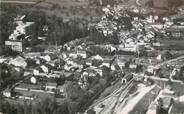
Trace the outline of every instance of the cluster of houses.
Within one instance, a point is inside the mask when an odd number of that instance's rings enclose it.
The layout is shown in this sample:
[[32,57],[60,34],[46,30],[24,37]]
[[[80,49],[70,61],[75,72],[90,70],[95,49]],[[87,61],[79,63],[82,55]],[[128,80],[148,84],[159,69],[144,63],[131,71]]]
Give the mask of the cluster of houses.
[[[39,98],[43,94],[49,94],[64,98],[65,94],[65,81],[77,81],[81,88],[85,90],[89,89],[89,79],[93,79],[94,76],[100,78],[104,77],[104,67],[110,68],[111,71],[123,71],[123,69],[130,69],[134,71],[138,68],[138,64],[132,61],[133,56],[127,55],[103,55],[97,54],[90,56],[87,54],[85,46],[80,48],[80,51],[78,48],[74,50],[69,46],[67,46],[69,50],[57,53],[53,52],[50,52],[46,49],[45,52],[28,52],[14,58],[4,59],[3,63],[4,62],[11,64],[17,67],[20,67],[30,74],[24,77],[28,77],[21,82],[17,84],[12,88],[9,88],[4,91],[3,94],[5,97],[12,98],[26,99],[33,100]],[[110,46],[105,46],[105,49],[111,50],[109,52],[113,51],[117,49]],[[61,82],[57,82],[58,79]]]
[[[114,45],[110,44],[106,45],[89,44],[94,46],[98,53],[92,53],[94,54],[89,56],[87,52],[90,46],[83,43],[75,46],[70,46],[70,43],[66,44],[61,48],[67,49],[62,52],[57,53],[54,51],[45,50],[45,53],[39,52],[34,52],[24,53],[23,56],[19,56],[15,58],[11,58],[7,63],[12,64],[18,67],[21,67],[27,71],[32,75],[27,79],[29,82],[23,82],[13,88],[15,93],[19,93],[19,98],[29,99],[33,100],[33,98],[37,98],[36,95],[38,93],[58,94],[62,96],[64,95],[64,84],[60,85],[55,81],[52,80],[62,78],[72,81],[75,79],[82,89],[86,90],[89,86],[89,78],[98,76],[103,78],[104,74],[103,68],[105,67],[110,68],[111,71],[117,71],[119,70],[123,72],[124,69],[128,69],[134,72],[140,70],[136,70],[142,65],[148,72],[153,73],[155,72],[153,66],[157,63],[161,61],[163,57],[160,53],[155,51],[148,43],[144,42],[140,42],[135,45],[134,39],[126,39],[126,45]],[[136,54],[146,49],[147,53],[158,53],[154,54],[152,58],[139,58],[132,57]],[[102,49],[107,51],[107,53],[111,53],[110,55],[108,54],[107,55],[99,53]],[[4,90],[4,96],[11,97],[10,93]],[[126,52],[132,52],[133,54],[120,53],[121,51]]]

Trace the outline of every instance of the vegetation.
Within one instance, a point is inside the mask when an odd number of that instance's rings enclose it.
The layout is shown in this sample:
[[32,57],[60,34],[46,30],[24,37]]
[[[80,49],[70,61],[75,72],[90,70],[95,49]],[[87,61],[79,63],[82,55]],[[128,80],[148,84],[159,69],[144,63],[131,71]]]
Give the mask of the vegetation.
[[[64,22],[62,18],[54,15],[52,16],[50,16],[41,11],[30,11],[24,10],[22,7],[24,6],[18,6],[20,5],[15,6],[11,5],[7,5],[7,6],[2,4],[1,7],[2,12],[0,18],[0,25],[1,23],[0,30],[0,43],[4,45],[4,41],[8,39],[8,36],[12,33],[15,28],[15,24],[13,24],[14,20],[14,18],[18,15],[26,15],[26,17],[25,21],[31,21],[35,22],[35,28],[31,30],[31,33],[34,33],[33,37],[30,42],[26,42],[28,46],[29,45],[37,45],[38,43],[37,37],[40,36],[47,36],[46,43],[52,44],[56,44],[60,45],[72,40],[84,37],[88,35],[87,24],[88,26],[88,21],[84,19],[72,19],[67,22]],[[47,26],[49,27],[48,31],[43,31],[43,27],[45,26]]]
[[68,114],[68,112],[67,105],[65,101],[62,102],[62,104],[58,104],[54,98],[46,97],[48,98],[46,98],[39,102],[29,101],[25,101],[22,103],[17,102],[14,104],[11,103],[2,99],[1,100],[0,104],[1,108],[0,106],[0,111],[5,113],[8,114]]
[[22,78],[24,71],[24,70],[20,68],[20,69],[19,73],[17,70],[15,70],[13,66],[9,66],[6,64],[0,64],[0,90],[8,86],[9,85],[13,84],[14,83],[20,79]]

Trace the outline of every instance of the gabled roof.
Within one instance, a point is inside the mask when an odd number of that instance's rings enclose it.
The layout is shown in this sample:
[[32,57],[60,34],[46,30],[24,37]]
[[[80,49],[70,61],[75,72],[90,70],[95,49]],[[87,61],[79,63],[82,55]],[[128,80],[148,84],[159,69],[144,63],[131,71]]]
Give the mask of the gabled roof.
[[48,83],[47,81],[46,86],[57,86],[57,83],[49,82]]

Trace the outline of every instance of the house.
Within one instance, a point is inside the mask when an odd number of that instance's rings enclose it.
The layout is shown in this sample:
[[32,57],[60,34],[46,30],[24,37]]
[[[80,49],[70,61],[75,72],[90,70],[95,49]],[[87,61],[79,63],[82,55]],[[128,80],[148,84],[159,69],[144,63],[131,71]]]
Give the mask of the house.
[[157,60],[161,61],[163,57],[162,56],[160,53],[156,58]]
[[97,56],[93,56],[92,59],[92,65],[94,66],[98,66],[102,64],[104,60],[100,55],[95,55]]
[[34,58],[42,56],[41,55],[41,53],[39,52],[31,52],[24,54],[25,58]]
[[49,68],[47,66],[44,65],[40,66],[40,67],[44,73],[49,73]]
[[42,89],[42,85],[36,84],[20,83],[22,84],[20,84],[14,88],[14,90],[15,92],[23,94],[23,96],[29,96],[34,94],[35,93],[42,93],[45,91]]
[[115,62],[121,69],[129,66],[129,60],[132,58],[128,56],[129,57],[125,56],[118,56],[118,57],[115,61]]
[[69,71],[70,71],[70,69],[74,66],[66,64],[64,66],[64,70]]
[[3,92],[3,96],[8,97],[8,98],[11,97],[11,91],[9,89],[5,89]]
[[77,59],[78,56],[77,56],[76,52],[71,52],[69,55],[69,57],[76,59]]
[[129,43],[131,44],[126,43],[128,44],[125,44],[125,46],[119,46],[118,49],[119,51],[128,52],[136,52],[137,50],[137,48],[138,46],[134,44]]
[[15,51],[22,52],[23,50],[23,46],[22,41],[14,40],[7,40],[6,42],[5,40],[5,45],[10,47],[11,49]]
[[155,70],[154,66],[148,66],[146,71],[149,73],[154,74]]
[[116,62],[121,69],[125,67],[126,67],[126,63],[128,62],[124,61],[117,60]]
[[17,98],[21,99],[30,100],[34,100],[33,96],[20,96]]
[[95,68],[96,73],[100,75],[102,78],[103,74],[103,70],[101,68],[97,68],[96,70]]
[[83,58],[87,58],[87,56],[86,51],[77,51],[77,55]]
[[88,80],[89,75],[88,72],[84,71],[80,77],[82,81],[83,80],[85,82],[89,81]]
[[42,73],[42,69],[40,67],[36,67],[38,68],[33,69],[33,75],[35,75],[35,76],[40,74],[41,71]]
[[112,58],[106,57],[107,58],[103,58],[103,60],[102,65],[108,67],[110,67],[110,65]]
[[44,55],[46,56],[41,56],[39,57],[48,62],[51,61],[51,57],[48,55]]
[[95,70],[96,68],[97,70],[97,67],[91,66],[92,67],[88,67],[86,70],[86,73],[88,73],[88,76],[91,77],[95,77],[97,73]]
[[56,83],[48,82],[47,81],[45,88],[45,90],[51,92],[55,92],[55,91],[57,88],[57,84]]
[[129,65],[129,68],[132,69],[136,69],[137,67],[137,65],[132,63],[132,64]]
[[87,63],[85,64],[91,66],[92,64],[92,60],[93,59],[90,58],[86,59],[85,63]]
[[8,59],[2,58],[0,58],[0,64],[6,61]]
[[23,68],[24,70],[27,66],[27,63],[23,57],[19,56],[17,56],[17,57],[9,61],[9,64],[19,67]]
[[79,57],[82,57],[83,59],[87,58],[87,56],[86,51],[80,51],[78,50],[74,52],[75,51],[73,51],[69,53],[69,57],[76,59]]
[[52,73],[54,74],[50,74],[46,75],[48,79],[49,78],[59,78],[61,76],[58,74]]
[[57,87],[57,90],[59,90],[59,92],[63,94],[65,91],[65,86],[63,85],[61,85]]

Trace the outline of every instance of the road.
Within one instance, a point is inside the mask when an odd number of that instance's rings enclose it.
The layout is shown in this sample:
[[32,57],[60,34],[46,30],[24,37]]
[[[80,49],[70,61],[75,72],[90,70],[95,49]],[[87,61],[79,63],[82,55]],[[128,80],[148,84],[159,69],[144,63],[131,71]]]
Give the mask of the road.
[[161,63],[154,66],[156,68],[160,68],[162,66],[168,64],[166,65],[173,63],[182,59],[184,59],[184,55],[179,57],[166,61],[165,61]]

